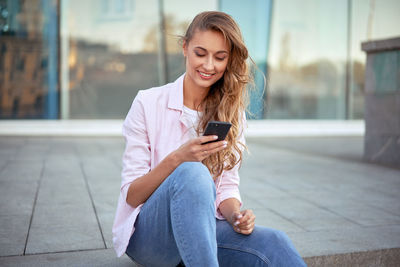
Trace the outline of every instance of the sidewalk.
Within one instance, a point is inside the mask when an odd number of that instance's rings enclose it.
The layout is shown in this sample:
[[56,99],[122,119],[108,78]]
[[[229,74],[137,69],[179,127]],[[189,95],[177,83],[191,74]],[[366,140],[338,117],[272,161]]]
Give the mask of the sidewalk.
[[[362,162],[363,139],[355,137],[251,138],[247,140],[251,155],[247,156],[241,170],[241,192],[245,207],[253,209],[257,217],[257,224],[280,229],[288,233],[304,258],[310,266],[394,266],[400,262],[400,170]],[[35,137],[0,137],[0,266],[134,266],[126,256],[117,259],[112,248],[111,231],[120,184],[121,157],[124,147],[123,138]]]

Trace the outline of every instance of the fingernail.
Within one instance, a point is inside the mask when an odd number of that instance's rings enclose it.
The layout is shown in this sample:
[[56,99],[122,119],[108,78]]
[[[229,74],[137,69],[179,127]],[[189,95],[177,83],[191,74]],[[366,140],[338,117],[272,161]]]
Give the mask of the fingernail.
[[218,136],[214,135],[213,138],[214,139],[218,139]]
[[233,223],[235,224],[234,225],[236,226],[241,222],[237,221]]
[[227,145],[227,141],[225,141],[224,140],[223,145]]
[[240,214],[236,217],[239,219],[243,217],[242,214]]

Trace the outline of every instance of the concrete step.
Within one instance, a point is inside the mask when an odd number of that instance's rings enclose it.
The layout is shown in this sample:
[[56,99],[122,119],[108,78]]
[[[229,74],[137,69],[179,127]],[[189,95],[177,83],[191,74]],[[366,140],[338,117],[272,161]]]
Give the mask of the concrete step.
[[339,266],[346,267],[344,266],[353,267],[374,267],[378,266],[393,267],[398,267],[400,264],[400,248],[392,248],[394,249],[389,249],[368,251],[348,253],[329,255],[316,256],[303,258],[309,267],[318,267]]

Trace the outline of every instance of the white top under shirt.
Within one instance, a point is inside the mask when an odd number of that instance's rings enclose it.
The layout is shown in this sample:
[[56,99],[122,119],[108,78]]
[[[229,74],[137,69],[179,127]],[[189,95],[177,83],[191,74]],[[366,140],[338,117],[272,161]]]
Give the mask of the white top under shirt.
[[198,126],[199,120],[202,113],[195,110],[189,108],[185,106],[183,106],[183,116],[184,120],[189,124],[186,125],[191,125],[191,127],[189,129],[189,133],[192,138],[194,138],[198,137],[196,130],[196,129]]

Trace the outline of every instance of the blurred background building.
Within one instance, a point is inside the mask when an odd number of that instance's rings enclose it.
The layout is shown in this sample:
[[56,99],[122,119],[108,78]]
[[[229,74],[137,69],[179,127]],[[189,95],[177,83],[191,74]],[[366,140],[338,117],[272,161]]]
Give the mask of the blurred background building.
[[[267,119],[356,120],[364,118],[364,79],[366,56],[361,50],[361,42],[369,40],[400,36],[400,0],[254,0],[248,1],[230,0],[122,0],[0,0],[0,119],[124,119],[137,91],[173,81],[184,72],[184,60],[181,50],[180,37],[195,15],[204,10],[220,10],[231,14],[239,24],[252,57],[258,66],[256,77],[256,88],[252,91],[250,108],[253,119]],[[267,78],[267,85],[264,91],[262,72]]]

